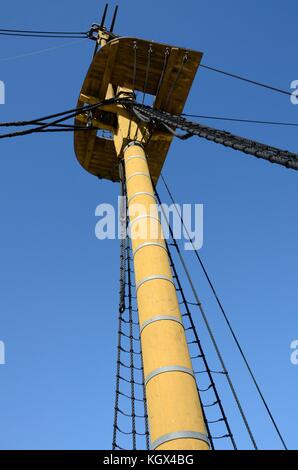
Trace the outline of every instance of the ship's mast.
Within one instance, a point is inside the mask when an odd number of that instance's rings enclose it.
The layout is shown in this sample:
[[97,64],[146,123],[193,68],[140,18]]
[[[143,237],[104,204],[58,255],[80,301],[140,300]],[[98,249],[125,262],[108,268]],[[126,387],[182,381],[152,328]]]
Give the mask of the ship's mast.
[[[145,382],[151,443],[152,449],[196,449],[207,450],[209,447],[204,420],[192,367],[173,279],[160,221],[145,150],[142,143],[143,137],[135,120],[127,116],[118,115],[119,128],[114,138],[119,160],[123,159],[125,167],[125,183],[127,188],[128,208],[130,220],[135,275]],[[123,135],[129,142],[124,145]]]
[[[210,445],[189,352],[169,259],[154,193],[153,181],[157,180],[173,136],[164,130],[155,131],[153,137],[145,123],[140,123],[136,116],[120,103],[101,107],[101,115],[91,116],[93,126],[112,131],[114,145],[98,138],[96,132],[90,131],[89,135],[75,134],[76,155],[84,168],[97,176],[119,180],[119,171],[116,167],[122,166],[123,183],[126,188],[132,245],[141,340],[141,344],[149,423],[151,449],[167,449],[208,450]],[[115,38],[100,24],[96,46],[101,48],[95,55],[81,92],[79,105],[86,103],[90,104],[122,95],[134,99],[135,91],[147,87],[149,94],[155,96],[155,108],[181,113],[202,54],[197,52],[131,38]],[[180,86],[174,90],[173,83],[181,78]]]

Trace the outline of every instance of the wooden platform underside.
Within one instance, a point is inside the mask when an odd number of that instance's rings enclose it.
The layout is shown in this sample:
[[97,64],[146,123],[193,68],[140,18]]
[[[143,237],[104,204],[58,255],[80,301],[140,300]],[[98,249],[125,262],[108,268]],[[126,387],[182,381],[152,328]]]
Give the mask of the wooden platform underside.
[[[202,56],[202,53],[138,39],[124,37],[110,41],[107,45],[101,48],[94,58],[83,84],[78,103],[79,107],[88,101],[85,96],[96,102],[105,99],[108,86],[110,82],[116,91],[119,86],[136,90],[141,98],[145,88],[146,93],[155,96],[155,107],[173,114],[180,115],[182,111]],[[115,181],[119,181],[118,163],[113,141],[97,136],[97,131],[76,131],[74,139],[75,149],[78,160],[87,171],[99,177]],[[165,132],[160,136],[153,136],[146,148],[151,175],[156,182],[173,138],[170,133]],[[82,122],[77,118],[74,123],[81,126]]]

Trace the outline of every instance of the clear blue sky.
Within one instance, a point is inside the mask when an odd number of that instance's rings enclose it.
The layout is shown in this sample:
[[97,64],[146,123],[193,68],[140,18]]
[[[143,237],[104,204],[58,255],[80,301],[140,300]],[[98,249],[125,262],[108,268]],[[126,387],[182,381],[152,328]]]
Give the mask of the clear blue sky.
[[[0,246],[0,340],[5,341],[7,365],[0,367],[0,448],[5,449],[87,449],[110,448],[114,399],[119,262],[118,241],[97,241],[94,234],[96,206],[102,202],[116,203],[119,186],[98,180],[85,172],[76,161],[71,134],[44,135],[1,141],[0,162],[1,241]],[[298,174],[195,138],[186,142],[173,142],[164,170],[177,202],[196,202],[205,204],[205,241],[201,253],[259,381],[290,448],[297,448],[297,389],[298,367],[290,364],[290,342],[298,337],[297,241],[298,229],[297,210]],[[295,0],[208,1],[186,0],[182,2],[168,0],[145,2],[119,0],[120,10],[116,32],[202,50],[206,63],[288,89],[292,80],[298,79],[297,58],[297,23],[298,5]],[[0,106],[0,121],[27,119],[73,107],[92,56],[93,43],[86,41],[0,37],[0,79],[6,83],[6,106]],[[291,104],[289,98],[200,69],[186,107],[188,112],[274,120],[298,121],[298,107]],[[99,18],[103,3],[96,0],[11,1],[1,4],[1,28],[84,31]],[[265,415],[192,254],[185,254],[230,371],[261,448],[279,448],[279,444]],[[240,124],[214,123],[228,130],[298,152],[296,128],[279,128]],[[248,448],[248,441],[229,395],[223,386],[223,399],[241,448]],[[67,46],[34,55],[24,55],[62,44]],[[216,362],[207,339],[202,332],[212,365]],[[160,184],[161,195],[167,200]]]

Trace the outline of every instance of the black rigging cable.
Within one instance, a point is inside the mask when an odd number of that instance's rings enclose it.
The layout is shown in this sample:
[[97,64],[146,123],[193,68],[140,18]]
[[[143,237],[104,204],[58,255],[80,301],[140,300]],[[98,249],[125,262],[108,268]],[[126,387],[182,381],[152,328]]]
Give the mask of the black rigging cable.
[[[0,123],[0,127],[15,127],[37,125],[35,128],[22,131],[5,134],[0,135],[0,139],[9,138],[27,135],[37,132],[41,132],[48,128],[52,126],[56,126],[62,123],[67,120],[75,117],[79,115],[96,109],[104,105],[113,104],[118,102],[118,99],[120,99],[121,93],[113,98],[96,103],[91,105],[85,105],[81,107],[75,108],[62,112],[50,115],[36,119],[28,121],[22,121],[12,122]],[[41,122],[55,118],[60,118],[48,123],[43,123]]]
[[245,364],[250,376],[255,386],[259,396],[263,404],[280,440],[285,450],[288,450],[284,439],[281,433],[264,396],[257,381],[249,363],[232,326],[229,320],[226,312],[219,298],[213,283],[211,280],[206,268],[196,248],[195,247],[186,227],[183,219],[174,202],[173,196],[167,184],[163,175],[161,173],[161,178],[163,182],[167,192],[174,206],[181,221],[183,227],[191,243],[196,257],[202,269],[204,274],[218,305],[227,325],[230,332],[234,340],[242,358]]
[[283,94],[290,96],[292,96],[292,93],[288,91],[260,82],[253,80],[247,78],[236,74],[224,71],[224,70],[213,67],[203,64],[201,64],[200,67],[204,68],[211,71],[231,77],[251,84],[254,85],[264,88]]
[[[48,38],[73,38],[92,39],[96,39],[93,35],[95,30],[92,27],[88,32],[58,31],[42,31],[38,30],[6,29],[2,28],[0,31],[0,35],[5,36],[29,37]],[[200,67],[241,81],[270,90],[276,92],[290,96],[292,96],[292,93],[277,87],[254,80],[248,78],[234,73],[228,72],[222,69],[207,65],[208,64],[200,64]]]
[[[130,355],[130,380],[131,388],[130,390],[132,398],[131,403],[131,413],[132,435],[132,449],[136,450],[137,446],[136,441],[137,432],[136,427],[136,423],[135,396],[135,384],[137,383],[135,380],[135,361],[133,352],[134,344],[133,328],[132,295],[131,264],[130,252],[128,250],[127,255],[127,271],[128,293],[128,307],[129,317]],[[127,191],[126,192],[125,175],[125,170],[123,161],[121,161],[120,164],[122,168],[124,190],[123,197],[127,198],[126,197]],[[126,200],[123,202],[124,206],[125,218],[123,222],[127,228],[128,219],[127,218]],[[139,337],[137,340],[140,345]],[[143,382],[141,385],[143,386]]]
[[40,124],[40,122],[58,117],[63,116],[67,114],[71,114],[77,112],[80,114],[79,111],[84,112],[90,110],[90,106],[94,106],[96,107],[101,105],[101,102],[96,103],[98,104],[92,105],[85,105],[81,107],[77,108],[72,108],[68,110],[53,114],[41,117],[35,119],[22,121],[0,122],[0,127],[21,127],[28,126],[36,124]]
[[72,38],[83,39],[92,38],[93,28],[89,31],[85,32],[63,31],[46,31],[26,30],[10,29],[6,29],[0,28],[0,35],[3,36],[29,37],[44,38]]
[[167,47],[164,52],[164,58],[162,71],[160,77],[155,95],[155,99],[153,107],[155,107],[156,102],[156,98],[158,95],[160,91],[162,83],[164,78],[165,72],[167,67],[170,54],[170,49]]
[[150,69],[151,65],[151,57],[153,53],[153,48],[151,43],[150,42],[148,49],[147,58],[147,62],[145,76],[144,84],[143,89],[143,93],[142,104],[144,104],[147,91],[148,82]]
[[[197,358],[202,360],[210,382],[210,385],[205,389],[197,389],[201,393],[211,390],[212,389],[221,414],[220,420],[224,422],[234,450],[238,449],[237,448],[229,423],[227,418],[215,383],[213,378],[211,369],[209,367],[206,356],[204,352],[192,316],[192,314],[185,296],[180,279],[173,258],[169,249],[169,243],[165,240],[172,270],[174,275],[173,277],[176,281],[186,313],[182,316],[187,317],[190,324],[190,328],[185,328],[185,331],[191,331],[195,339],[194,344],[198,346],[199,353],[197,356],[191,359]],[[205,421],[212,448],[214,450],[213,439],[209,424],[213,423],[208,422],[203,404],[202,407]],[[173,245],[178,253],[180,251],[177,243],[173,235],[172,229],[168,223],[169,229],[173,243]],[[160,205],[161,201],[155,187],[155,193]]]
[[56,38],[63,39],[89,39],[89,37],[87,34],[83,36],[79,35],[55,35],[35,34],[29,34],[9,33],[5,33],[0,31],[0,36],[20,37],[42,38],[53,38],[58,39]]
[[125,196],[125,189],[124,166],[122,162],[120,162],[119,165],[120,189],[120,215],[119,213],[120,221],[120,231],[121,229],[120,238],[120,289],[119,308],[119,312],[122,313],[126,310],[125,302],[125,272],[126,268],[125,264],[126,256],[126,210],[125,203],[126,205]]
[[0,32],[22,33],[35,34],[46,34],[53,35],[51,34],[75,35],[83,35],[88,34],[85,32],[78,32],[70,31],[72,32],[66,31],[50,31],[30,30],[26,30],[10,29],[6,29],[0,28]]
[[[231,379],[219,348],[213,333],[204,309],[196,290],[187,267],[181,252],[177,244],[176,245],[178,248],[177,252],[190,286],[196,301],[196,305],[200,311],[207,330],[215,351],[220,363],[222,370],[218,373],[224,374],[227,380],[234,399],[252,444],[255,450],[259,450],[258,449],[257,445],[246,416],[239,399]],[[170,224],[166,216],[159,196],[155,186],[155,193],[159,203],[165,219],[170,231],[172,239],[174,240],[173,233],[171,229]],[[206,371],[200,371],[201,373]]]
[[[113,434],[112,449],[124,449],[120,439],[124,437],[125,441],[125,447],[129,446],[129,449],[136,450],[141,436],[143,439],[142,446],[149,450],[149,435],[147,409],[143,367],[139,331],[139,323],[133,318],[137,311],[135,307],[135,296],[131,294],[135,285],[132,278],[134,274],[131,263],[131,248],[127,230],[128,219],[126,197],[126,187],[124,179],[124,171],[123,162],[121,161],[119,167],[122,200],[120,220],[121,224],[120,263],[120,292],[119,307],[118,338],[115,400]],[[129,405],[120,403],[120,397],[126,398],[129,402]],[[144,432],[139,432],[139,427],[142,422],[144,427]],[[137,402],[143,411],[136,412]],[[129,410],[123,409],[122,406],[129,406]],[[126,354],[129,358],[123,359]],[[127,298],[127,305],[124,303]]]
[[[66,120],[107,103],[103,102],[95,105],[82,107],[83,110],[76,109],[65,117],[66,112],[53,115],[47,118],[64,116],[50,123],[45,123],[41,120],[27,121],[26,124],[6,123],[0,124],[0,126],[19,125],[38,125],[38,127],[24,131],[1,135],[0,138],[11,137],[30,134],[34,132],[58,132],[80,130],[90,130],[90,128],[79,127],[75,126],[66,126],[62,128],[51,129],[50,126],[58,126]],[[237,338],[224,310],[206,270],[196,250],[195,251],[206,277],[231,333],[243,358],[265,407],[285,449],[286,445],[275,422],[273,417],[249,365]],[[129,276],[129,311],[130,315],[129,319],[130,329],[130,351],[131,360],[130,364],[131,374],[131,391],[132,409],[131,416],[133,420],[133,429],[130,433],[121,430],[116,422],[114,428],[125,434],[133,434],[133,449],[136,445],[135,436],[145,434],[136,432],[134,418],[139,416],[135,415],[134,402],[134,384],[137,384],[134,379],[134,367],[133,349],[132,310],[131,281]],[[81,32],[56,32],[0,29],[0,35],[11,36],[31,37],[66,38],[89,38],[89,32],[85,33]],[[201,67],[240,80],[277,92],[291,96],[290,92],[234,74],[202,64]],[[186,116],[198,117],[208,119],[229,120],[229,121],[288,126],[298,126],[298,123],[285,123],[265,121],[255,121],[251,120],[214,117],[184,114]],[[163,181],[174,204],[172,196],[167,186],[163,176],[162,177]],[[218,404],[218,399],[214,403],[203,405],[206,407]],[[230,437],[230,434],[222,436],[214,437],[214,439],[219,439],[225,437]],[[177,75],[177,80],[173,83],[172,88],[175,86],[179,76],[179,71]],[[120,370],[117,374],[118,379],[121,379]],[[116,443],[114,438],[112,444],[119,448]],[[118,357],[117,364],[121,364],[120,357]],[[120,411],[117,402],[116,410]],[[118,352],[125,349],[119,347]],[[185,228],[183,220],[179,214],[184,227]],[[120,336],[123,334],[120,329]],[[200,301],[197,306],[201,306]],[[134,75],[137,73],[135,68]],[[167,102],[170,96],[168,95]],[[128,269],[130,274],[130,267]],[[252,438],[253,443],[256,444]]]
[[135,399],[135,385],[144,385],[139,383],[135,381],[134,359],[133,348],[133,329],[132,318],[133,320],[132,311],[131,281],[130,260],[130,255],[128,255],[127,264],[128,262],[128,281],[129,303],[128,307],[129,313],[129,318],[130,324],[129,328],[130,336],[130,379],[126,381],[130,384],[130,389],[132,398],[131,403],[131,412],[132,434],[132,449],[136,450],[137,447],[136,440],[137,433],[136,428],[136,419],[135,402],[134,397]]
[[232,122],[243,123],[259,124],[266,125],[287,126],[298,127],[298,123],[283,122],[277,121],[254,120],[249,119],[233,118],[220,116],[216,116],[202,115],[194,114],[182,113],[181,116],[204,119],[212,120],[216,120]]
[[75,127],[73,128],[63,128],[65,129],[57,128],[48,128],[40,130],[33,130],[32,134],[33,133],[60,133],[71,132],[80,131],[78,132],[85,131],[93,131],[98,129],[94,127]]
[[[75,111],[75,112],[62,117],[51,122],[42,124],[31,129],[28,129],[23,131],[19,131],[11,133],[5,134],[0,135],[0,139],[18,137],[40,132],[49,131],[48,127],[54,126],[76,116],[83,113],[81,112],[83,111]],[[103,105],[104,102],[92,106],[94,107],[93,108],[87,107],[89,108],[85,108],[85,112],[88,109],[93,109],[97,108],[102,105]]]
[[172,95],[178,83],[186,63],[187,63],[188,59],[188,53],[186,50],[185,52],[181,62],[179,69],[177,71],[175,78],[172,83],[170,87],[167,95],[165,101],[165,105],[164,103],[163,109],[166,109]]
[[[71,109],[57,113],[30,120],[22,121],[0,122],[0,127],[22,127],[36,125],[41,125],[48,124],[43,122],[44,121],[55,118],[68,115],[67,119],[91,110],[101,106],[104,104],[107,104],[106,100],[105,102],[99,102],[93,105],[85,105],[81,107]],[[59,124],[54,122],[50,125],[55,125]],[[0,136],[3,137],[7,135]]]
[[[190,121],[180,116],[175,116],[169,113],[136,103],[128,102],[123,102],[127,107],[132,106],[137,117],[147,123],[153,121],[161,125],[175,136],[183,140],[196,136],[206,139],[213,142],[242,152],[248,155],[263,159],[271,163],[275,163],[290,169],[298,170],[298,154],[260,143],[256,141],[235,135],[230,132],[213,128],[199,123]],[[176,128],[183,130],[185,134],[180,134],[176,132]]]

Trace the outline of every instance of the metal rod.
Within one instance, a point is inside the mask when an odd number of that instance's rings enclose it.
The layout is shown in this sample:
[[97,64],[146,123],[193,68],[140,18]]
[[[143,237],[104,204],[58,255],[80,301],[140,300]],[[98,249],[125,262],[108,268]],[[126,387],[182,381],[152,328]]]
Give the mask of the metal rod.
[[108,3],[106,3],[103,14],[102,19],[100,25],[100,29],[103,29],[104,28],[104,24],[105,22],[108,9],[108,5],[109,7]]
[[117,4],[114,11],[114,13],[112,21],[110,28],[110,32],[113,32],[116,20],[119,7]]
[[103,29],[104,29],[104,25],[108,9],[108,3],[106,3],[105,6],[102,17],[101,22],[99,26],[98,32],[98,36],[96,40],[93,56],[93,58],[94,58],[98,50],[100,43],[100,35]]

